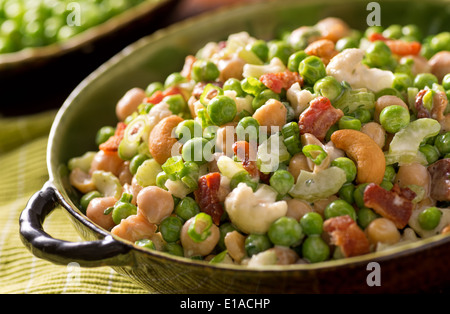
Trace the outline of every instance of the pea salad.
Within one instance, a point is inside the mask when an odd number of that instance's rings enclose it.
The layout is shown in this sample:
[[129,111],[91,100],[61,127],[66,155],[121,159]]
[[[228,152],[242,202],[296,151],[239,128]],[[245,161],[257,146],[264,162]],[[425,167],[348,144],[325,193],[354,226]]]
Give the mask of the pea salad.
[[195,54],[186,56],[184,66],[160,82],[150,82],[145,88],[133,87],[118,101],[115,108],[117,120],[114,124],[101,127],[93,140],[98,148],[69,160],[70,182],[79,194],[79,209],[94,223],[143,250],[153,250],[215,264],[228,263],[254,267],[321,262],[368,254],[439,234],[450,234],[450,180],[450,33],[424,34],[416,25],[391,25],[387,27],[370,27],[363,31],[352,29],[340,18],[328,17],[311,26],[300,26],[272,40],[258,39],[246,32],[232,34],[224,41],[207,43]]

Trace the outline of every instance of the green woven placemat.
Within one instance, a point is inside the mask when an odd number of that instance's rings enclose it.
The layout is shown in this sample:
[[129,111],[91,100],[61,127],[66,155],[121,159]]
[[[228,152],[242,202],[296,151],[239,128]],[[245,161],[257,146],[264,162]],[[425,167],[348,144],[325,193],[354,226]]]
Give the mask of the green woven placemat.
[[[46,149],[48,135],[55,113],[51,111],[30,116],[0,119],[0,294],[22,294],[26,293],[43,294],[78,293],[110,294],[125,293],[137,293],[141,294],[146,292],[123,276],[108,267],[88,268],[82,268],[71,265],[55,265],[32,255],[22,243],[19,236],[19,216],[31,196],[41,188],[48,178],[46,163]],[[47,218],[44,224],[44,229],[55,238],[73,241],[82,241],[63,209],[58,208]]]

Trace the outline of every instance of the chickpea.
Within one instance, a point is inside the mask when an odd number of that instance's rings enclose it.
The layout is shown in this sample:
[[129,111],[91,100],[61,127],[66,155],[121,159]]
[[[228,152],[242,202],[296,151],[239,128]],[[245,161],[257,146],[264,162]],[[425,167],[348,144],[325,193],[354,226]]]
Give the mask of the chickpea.
[[287,217],[291,217],[298,221],[307,213],[313,211],[312,208],[309,203],[303,200],[297,199],[290,199],[286,201],[288,206],[288,209],[286,215]]
[[315,41],[310,44],[305,48],[305,52],[310,55],[314,55],[320,58],[325,65],[327,65],[334,56],[338,54],[338,52],[335,48],[335,46],[334,42],[328,39],[321,39],[316,41]]
[[287,265],[296,263],[299,258],[298,254],[293,250],[287,247],[279,246],[273,246],[275,247],[269,249],[268,251],[273,251],[275,254],[277,258],[277,265]]
[[361,129],[361,133],[362,132],[366,134],[374,140],[376,144],[382,148],[384,147],[386,139],[386,133],[384,129],[379,123],[374,122],[370,122],[365,124],[364,124]]
[[235,132],[237,124],[237,122],[229,122],[219,127],[216,134],[216,145],[224,154],[228,156],[232,156],[234,155],[232,145],[236,142],[237,138],[236,132]]
[[108,208],[113,206],[118,200],[113,197],[102,197],[100,198],[95,198],[91,200],[86,210],[86,216],[101,227],[107,230],[109,230],[115,226],[111,213],[107,215],[104,214],[104,211]]
[[270,131],[270,133],[274,133],[280,130],[286,123],[287,108],[279,101],[274,99],[269,99],[268,101],[254,112],[253,117],[259,122],[260,126],[266,126]]
[[126,92],[124,96],[120,99],[116,106],[116,115],[119,120],[123,121],[136,110],[146,96],[145,91],[140,88],[133,88]]
[[313,205],[313,210],[318,213],[323,217],[324,215],[324,211],[328,204],[329,204],[333,201],[338,199],[339,198],[335,195],[332,195],[328,197],[328,198],[320,200],[315,201]]
[[233,258],[234,261],[239,262],[246,256],[245,243],[245,237],[237,231],[235,230],[236,231],[229,232],[225,235],[224,240],[225,245],[229,255]]
[[181,231],[180,238],[182,245],[184,249],[184,254],[186,257],[199,256],[205,256],[211,253],[217,244],[220,238],[220,233],[219,229],[216,225],[212,224],[210,230],[210,234],[204,241],[198,242],[194,242],[188,234],[189,225],[193,222],[194,218],[193,216],[191,219],[187,220],[183,226]]
[[69,180],[71,185],[84,194],[92,191],[95,190],[95,186],[89,174],[86,173],[79,168],[74,168],[71,172],[69,176]]
[[288,170],[293,176],[296,182],[301,170],[310,171],[311,171],[308,164],[307,157],[302,153],[297,153],[291,158],[289,163]]
[[149,222],[146,217],[139,213],[137,215],[133,215],[129,216],[125,219],[121,219],[123,220],[111,230],[112,234],[129,241],[134,243],[135,241],[143,239],[151,239],[158,227],[154,224]]
[[430,73],[431,71],[431,67],[428,63],[428,60],[424,57],[419,55],[409,55],[401,58],[400,61],[401,64],[405,64],[409,58],[413,60],[413,64],[411,70],[413,76],[415,77],[417,74],[422,73]]
[[317,29],[319,30],[323,37],[332,41],[337,42],[341,38],[348,36],[350,33],[350,29],[348,25],[342,20],[338,18],[332,17],[328,17],[323,19],[316,24]]
[[429,64],[431,67],[431,72],[437,77],[439,82],[441,82],[444,76],[448,73],[450,73],[450,52],[448,51],[441,51],[437,53],[429,60]]
[[137,202],[138,212],[139,212],[148,219],[148,221],[152,223],[159,224],[163,219],[171,214],[174,208],[174,201],[171,193],[165,190],[155,186],[149,186],[142,189],[137,196]]
[[441,230],[441,234],[446,234],[450,235],[450,224],[446,226]]
[[396,96],[390,95],[384,95],[377,99],[375,103],[374,121],[379,122],[379,116],[381,112],[385,107],[395,105],[401,106],[409,110],[408,106],[407,106],[403,100]]
[[401,236],[399,231],[395,225],[392,221],[386,218],[377,218],[370,223],[366,228],[366,233],[370,243],[375,245],[378,243],[382,243],[391,245],[396,243],[400,241]]
[[408,185],[417,185],[423,187],[425,190],[425,195],[428,196],[430,191],[431,178],[429,173],[426,167],[418,163],[413,163],[409,164],[406,164],[399,167],[397,174],[395,178],[395,183],[399,184],[400,187],[404,187]]
[[117,153],[109,153],[107,154],[100,150],[101,151],[97,152],[91,164],[89,173],[91,174],[97,170],[102,170],[106,172],[112,172],[115,176],[119,176],[120,172],[122,169],[123,160],[119,157]]
[[243,60],[238,57],[234,57],[230,59],[227,59],[219,60],[218,64],[218,68],[220,72],[219,79],[219,81],[224,82],[230,78],[235,78],[240,80],[243,78],[242,76],[244,65],[246,64],[244,60]]
[[130,171],[130,166],[129,168],[130,162],[131,161],[124,161],[119,169],[118,173],[118,177],[121,184],[121,185],[130,184],[131,184],[133,176]]

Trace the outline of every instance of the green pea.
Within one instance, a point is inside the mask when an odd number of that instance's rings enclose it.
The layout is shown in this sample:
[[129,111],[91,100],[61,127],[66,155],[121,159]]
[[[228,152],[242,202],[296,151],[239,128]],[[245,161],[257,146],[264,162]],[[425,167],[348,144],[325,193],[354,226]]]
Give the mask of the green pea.
[[137,169],[138,169],[140,165],[142,165],[145,160],[149,159],[149,156],[145,154],[136,154],[131,160],[129,165],[129,169],[131,173],[131,174],[135,175],[137,173]]
[[196,201],[192,198],[188,196],[186,196],[186,197],[180,200],[180,201],[175,208],[175,214],[179,216],[181,218],[186,221],[193,217],[200,212],[200,208]]
[[326,70],[324,65],[322,61],[319,57],[315,56],[309,56],[300,62],[299,69],[299,73],[303,78],[306,84],[313,85],[317,81],[322,78],[326,76]]
[[187,103],[184,99],[184,97],[180,94],[174,94],[176,95],[171,95],[164,97],[163,101],[169,106],[169,110],[174,114],[177,115],[184,112],[188,111]]
[[394,182],[394,181],[396,174],[395,168],[391,165],[387,165],[385,168],[385,171],[383,180],[389,181],[390,182]]
[[187,79],[178,72],[174,72],[167,76],[167,77],[164,83],[164,87],[166,90],[169,86],[170,87],[177,85],[181,83],[187,82]]
[[320,234],[322,233],[323,229],[323,219],[321,215],[315,212],[309,212],[302,216],[300,220],[300,224],[304,233],[308,236],[315,234],[321,235]]
[[178,217],[174,216],[169,216],[162,220],[159,226],[159,231],[160,231],[163,238],[166,242],[175,242],[179,240],[181,231],[183,225],[183,221]]
[[211,120],[214,124],[219,126],[227,123],[233,121],[237,113],[237,109],[235,101],[231,97],[220,95],[213,98],[209,103],[207,108],[207,112]]
[[360,208],[360,209],[365,207],[364,202],[364,192],[369,183],[361,183],[363,184],[359,184],[355,189],[353,197],[354,197],[354,200],[358,208]]
[[258,121],[254,118],[250,116],[248,116],[239,120],[238,125],[237,123],[236,130],[237,140],[239,141],[244,140],[250,143],[257,140],[259,136],[259,131],[260,125]]
[[105,142],[112,136],[115,134],[115,128],[111,126],[104,126],[98,130],[96,136],[95,141],[97,145],[97,146]]
[[135,205],[131,204],[131,201],[133,196],[132,195],[124,192],[118,202],[116,202],[112,211],[112,218],[114,222],[116,225],[120,223],[122,219],[126,219],[127,217],[131,215],[135,215],[137,212],[137,208]]
[[366,29],[364,33],[364,37],[368,38],[369,37],[374,33],[382,33],[383,31],[383,27],[379,26],[371,26],[367,28]]
[[422,32],[418,26],[414,24],[409,24],[402,27],[402,34],[417,41],[421,41],[422,39]]
[[377,214],[371,209],[364,207],[360,209],[359,208],[357,221],[359,225],[362,229],[365,229],[370,223],[372,221],[380,216]]
[[288,247],[297,245],[300,243],[304,236],[302,229],[298,221],[291,217],[283,216],[274,221],[270,226],[267,234],[271,242],[276,245],[279,245]]
[[213,146],[206,138],[197,137],[189,140],[183,145],[182,150],[182,157],[184,161],[192,161],[200,165],[207,163],[211,159]]
[[331,166],[335,166],[341,168],[345,172],[347,180],[347,183],[352,182],[356,178],[357,170],[355,163],[349,158],[345,157],[338,157],[331,162]]
[[140,239],[142,240],[138,240],[134,243],[139,247],[140,247],[148,249],[156,250],[156,248],[152,240],[148,239]]
[[356,219],[357,219],[355,210],[352,205],[351,205],[345,201],[340,199],[336,199],[338,200],[333,201],[325,207],[324,214],[325,219],[326,219],[339,216],[349,215],[352,219],[356,221]]
[[170,254],[171,255],[183,257],[184,256],[184,252],[183,247],[179,244],[175,242],[171,242],[169,243],[165,243],[163,249],[163,251]]
[[394,78],[392,87],[402,92],[408,91],[407,90],[408,88],[413,86],[413,82],[412,78],[408,75],[404,73],[394,73]]
[[434,144],[436,148],[437,148],[441,155],[445,155],[449,153],[450,153],[450,132],[445,132],[447,133],[439,134],[435,139]]
[[442,86],[446,91],[450,90],[450,73],[449,73],[445,75],[442,80]]
[[199,122],[196,121],[192,119],[188,119],[190,120],[185,120],[180,123],[179,123],[175,129],[175,135],[181,143],[185,143],[189,140],[196,137],[201,137],[203,132],[202,127]]
[[432,37],[430,44],[431,48],[436,52],[443,51],[449,51],[450,49],[450,32],[446,31],[448,32],[442,32]]
[[244,183],[250,187],[251,187],[253,191],[257,191],[256,190],[258,186],[258,182],[253,179],[247,171],[240,171],[233,175],[233,176],[231,180],[230,181],[230,188],[233,189],[237,187],[239,183]]
[[236,96],[239,97],[245,97],[245,93],[242,88],[241,85],[241,81],[235,78],[230,78],[226,80],[223,86],[223,90],[231,90],[236,92]]
[[361,122],[361,124],[364,124],[370,122],[372,119],[372,114],[370,110],[363,108],[358,108],[352,113],[352,117],[353,116]]
[[287,42],[283,41],[273,41],[275,42],[270,42],[269,45],[268,60],[270,60],[276,57],[280,59],[285,65],[287,65],[289,57],[293,53],[293,49]]
[[428,144],[424,144],[426,145],[422,145],[419,147],[419,151],[424,155],[426,159],[428,164],[431,164],[438,160],[440,156],[440,151],[435,146]]
[[338,124],[339,129],[349,129],[358,130],[358,132],[361,128],[361,122],[359,119],[355,118],[352,116],[343,116],[339,119]]
[[420,213],[418,217],[418,221],[421,227],[422,228],[426,230],[432,230],[437,227],[440,221],[442,215],[442,211],[436,207],[429,207],[424,210]]
[[435,82],[437,85],[438,81],[438,80],[436,76],[431,73],[418,73],[414,79],[413,85],[420,90],[424,89],[427,85],[430,88],[432,88],[432,86]]
[[241,82],[241,87],[244,92],[251,95],[256,96],[264,90],[266,89],[266,86],[258,79],[254,77],[245,77]]
[[251,45],[250,49],[262,62],[266,62],[268,60],[269,54],[269,48],[265,40],[255,40]]
[[382,182],[380,184],[381,187],[388,191],[390,191],[393,187],[393,183],[389,181],[385,180],[382,180]]
[[280,100],[280,96],[276,93],[269,89],[265,89],[255,97],[254,98],[252,101],[252,107],[255,111],[266,103],[269,99],[273,99]]
[[344,37],[340,39],[336,42],[335,49],[341,52],[342,51],[346,49],[353,48],[357,48],[359,47],[359,43],[357,39],[349,36],[350,37]]
[[192,66],[191,73],[191,77],[194,81],[199,82],[215,81],[219,76],[220,72],[217,67],[212,61],[208,60],[203,60],[199,59],[201,60],[196,60]]
[[290,55],[289,57],[287,66],[289,71],[294,72],[298,72],[299,70],[299,65],[302,60],[309,56],[304,50],[300,50]]
[[397,105],[393,105],[384,108],[381,112],[379,117],[380,123],[386,131],[393,134],[399,131],[408,125],[410,121],[410,115],[409,110],[401,106]]
[[269,183],[270,181],[270,186],[274,188],[280,195],[286,195],[292,188],[294,186],[295,180],[291,173],[289,171],[285,170],[276,170],[272,175],[270,178]]
[[164,85],[160,82],[153,82],[149,84],[146,89],[145,92],[148,97],[152,95],[157,91],[161,91],[164,89]]
[[402,26],[397,24],[393,24],[389,26],[382,32],[382,34],[383,36],[388,38],[395,39],[399,39],[403,34],[402,30]]
[[246,238],[244,244],[245,249],[248,256],[250,257],[254,255],[267,250],[273,246],[269,238],[266,234],[249,234]]
[[94,198],[102,197],[102,194],[98,191],[94,190],[83,195],[80,200],[80,205],[85,214],[85,212],[91,200],[96,199]]
[[231,223],[227,222],[225,222],[219,226],[219,230],[220,236],[219,240],[218,245],[222,250],[225,250],[226,248],[224,241],[224,239],[227,234],[228,233],[237,230]]
[[332,76],[326,76],[316,81],[314,85],[314,92],[327,98],[332,102],[338,98],[342,93],[343,92],[343,88],[339,81],[337,81],[337,79]]
[[311,263],[315,263],[324,261],[328,259],[330,255],[330,251],[329,247],[322,238],[318,235],[312,235],[307,237],[304,241],[302,245],[302,254],[303,258],[307,260]]
[[371,43],[370,44],[366,51],[366,59],[370,66],[377,67],[383,67],[387,65],[391,62],[392,55],[390,49],[385,42],[381,41],[376,41]]
[[350,204],[353,204],[354,200],[354,196],[353,195],[355,190],[355,186],[351,183],[346,183],[339,189],[338,194],[339,198],[343,199],[345,201]]

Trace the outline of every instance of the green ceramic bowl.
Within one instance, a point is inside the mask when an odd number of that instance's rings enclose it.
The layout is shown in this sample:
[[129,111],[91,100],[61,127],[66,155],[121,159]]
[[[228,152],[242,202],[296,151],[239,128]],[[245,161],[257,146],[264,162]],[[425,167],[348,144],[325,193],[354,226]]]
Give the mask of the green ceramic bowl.
[[[145,88],[148,83],[157,80],[163,80],[168,74],[181,68],[186,54],[194,52],[209,41],[225,39],[232,32],[247,31],[257,37],[269,39],[282,29],[315,24],[318,20],[327,16],[336,16],[345,19],[353,28],[366,28],[367,1],[289,1],[285,0],[232,8],[183,22],[160,31],[134,44],[106,63],[84,80],[69,97],[58,113],[51,132],[48,148],[48,168],[50,179],[42,189],[34,195],[23,212],[20,221],[20,232],[24,243],[36,256],[58,264],[76,262],[85,267],[92,267],[108,265],[150,291],[162,293],[382,293],[432,291],[449,287],[450,269],[450,238],[440,235],[381,252],[340,260],[311,264],[303,264],[284,266],[270,266],[263,269],[251,269],[235,265],[210,265],[203,262],[170,256],[164,253],[144,250],[113,236],[90,221],[77,209],[78,196],[68,182],[66,164],[69,158],[80,155],[86,151],[94,149],[93,140],[97,130],[103,125],[116,123],[114,109],[117,100],[131,87]],[[381,5],[381,19],[383,25],[416,23],[427,33],[447,29],[450,16],[450,5],[448,1],[378,1]],[[86,241],[73,243],[52,238],[42,228],[43,219],[58,205],[63,206],[79,232]]]

